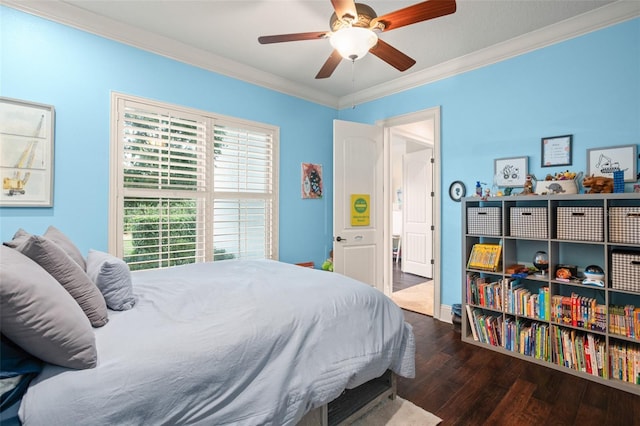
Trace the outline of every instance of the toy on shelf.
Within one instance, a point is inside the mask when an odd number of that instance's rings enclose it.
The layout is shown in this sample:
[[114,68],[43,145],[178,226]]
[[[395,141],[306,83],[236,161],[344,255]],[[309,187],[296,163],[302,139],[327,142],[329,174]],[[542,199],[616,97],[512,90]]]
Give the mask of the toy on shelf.
[[524,188],[523,193],[522,191],[521,195],[534,195],[535,193],[533,189],[535,178],[533,175],[527,175],[525,179]]
[[606,177],[602,176],[596,176],[592,175],[584,178],[582,185],[586,188],[590,188],[586,193],[613,193],[614,187],[614,182],[613,178]]
[[590,265],[585,267],[584,274],[585,278],[582,283],[586,285],[591,285],[599,287],[604,287],[604,273],[603,269],[599,266],[595,265]]
[[546,279],[546,272],[549,267],[549,259],[548,254],[544,251],[537,251],[534,256],[533,265],[540,271],[535,275]]
[[553,175],[551,174],[547,174],[544,180],[536,182],[536,193],[542,195],[550,195],[561,194],[566,195],[578,193],[578,182],[582,176],[582,172],[575,173],[568,170],[563,172],[559,172]]

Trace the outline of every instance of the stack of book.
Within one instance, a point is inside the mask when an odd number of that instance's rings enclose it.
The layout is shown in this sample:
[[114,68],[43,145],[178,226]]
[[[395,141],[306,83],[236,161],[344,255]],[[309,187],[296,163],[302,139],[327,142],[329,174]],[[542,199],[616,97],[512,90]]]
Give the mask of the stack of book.
[[604,378],[608,378],[609,374],[607,358],[605,346],[605,341],[603,337],[570,329],[561,328],[556,325],[552,325],[550,331],[551,353],[551,359],[550,361],[562,366]]
[[485,307],[501,311],[503,307],[502,281],[487,282],[487,279],[476,273],[467,273],[467,301],[474,305]]
[[505,298],[506,312],[511,314],[520,315],[543,320],[550,320],[550,298],[549,287],[541,287],[535,292],[521,285],[518,280],[505,279]]
[[640,340],[640,308],[636,308],[632,305],[620,306],[611,305],[609,308],[609,313],[610,333]]
[[470,326],[474,340],[495,346],[504,346],[503,341],[503,319],[502,315],[492,314],[488,314],[479,309],[473,309],[470,305],[466,304],[467,314],[469,320]]
[[611,377],[620,380],[636,384],[640,384],[640,346],[636,344],[630,343],[616,342],[618,343],[610,343]]
[[551,297],[551,321],[562,324],[594,331],[606,332],[606,319],[607,309],[605,305],[599,305],[594,298],[583,297],[573,293],[571,296],[563,296],[557,295]]

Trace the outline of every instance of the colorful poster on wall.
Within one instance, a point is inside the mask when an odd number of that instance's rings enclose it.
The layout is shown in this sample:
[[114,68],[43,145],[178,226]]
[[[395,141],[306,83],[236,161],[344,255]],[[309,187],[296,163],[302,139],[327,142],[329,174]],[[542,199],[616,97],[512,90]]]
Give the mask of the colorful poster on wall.
[[323,187],[322,180],[322,165],[318,164],[302,163],[301,189],[302,199],[322,198]]
[[351,226],[370,226],[370,194],[351,194]]

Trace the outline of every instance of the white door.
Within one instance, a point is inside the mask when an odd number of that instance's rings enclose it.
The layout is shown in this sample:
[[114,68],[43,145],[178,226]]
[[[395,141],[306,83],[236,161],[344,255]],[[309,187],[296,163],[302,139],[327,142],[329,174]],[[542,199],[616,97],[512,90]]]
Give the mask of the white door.
[[404,191],[402,251],[402,271],[429,278],[433,278],[432,251],[432,177],[431,168],[432,148],[404,154],[403,163],[403,182]]
[[364,124],[334,120],[334,201],[333,210],[334,221],[333,238],[334,271],[366,283],[383,291],[383,274],[384,266],[382,260],[384,222],[383,217],[383,128]]

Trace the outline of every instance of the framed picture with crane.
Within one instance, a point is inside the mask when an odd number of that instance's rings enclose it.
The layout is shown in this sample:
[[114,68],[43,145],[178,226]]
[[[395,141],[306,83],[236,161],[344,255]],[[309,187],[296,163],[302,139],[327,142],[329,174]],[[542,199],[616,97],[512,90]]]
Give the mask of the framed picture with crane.
[[24,101],[15,99],[0,97],[0,178],[2,182],[2,190],[0,194],[0,207],[51,207],[53,203],[53,167],[55,111],[53,106]]

